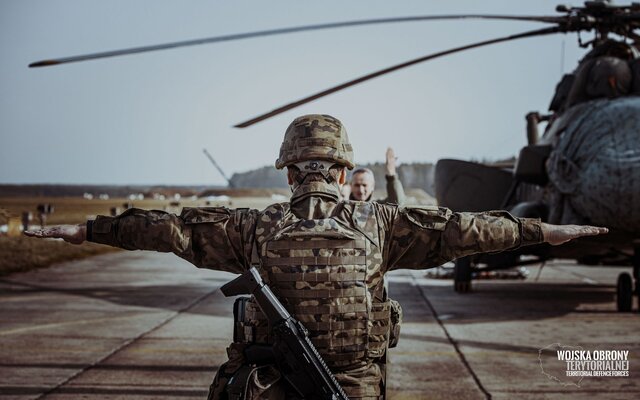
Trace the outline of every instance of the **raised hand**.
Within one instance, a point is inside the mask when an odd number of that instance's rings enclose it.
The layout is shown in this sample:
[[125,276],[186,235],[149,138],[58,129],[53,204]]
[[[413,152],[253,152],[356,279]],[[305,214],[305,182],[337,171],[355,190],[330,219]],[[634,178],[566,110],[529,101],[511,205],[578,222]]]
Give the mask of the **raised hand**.
[[542,223],[542,228],[544,241],[554,245],[559,245],[580,237],[587,236],[594,236],[608,233],[608,228],[583,225],[557,225]]
[[63,225],[50,227],[41,229],[24,231],[25,235],[30,237],[45,238],[61,238],[65,241],[74,244],[82,244],[86,239],[86,224],[81,224],[77,225]]
[[386,152],[386,175],[389,176],[395,176],[396,172],[396,159],[394,151],[391,147],[388,147],[387,151]]

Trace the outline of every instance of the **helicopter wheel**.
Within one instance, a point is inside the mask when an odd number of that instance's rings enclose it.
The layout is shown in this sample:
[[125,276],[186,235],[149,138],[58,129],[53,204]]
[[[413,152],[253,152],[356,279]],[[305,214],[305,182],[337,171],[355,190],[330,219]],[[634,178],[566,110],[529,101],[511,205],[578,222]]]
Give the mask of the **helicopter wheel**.
[[635,285],[634,286],[635,290],[633,292],[638,299],[638,312],[640,312],[640,249],[636,249],[635,252],[638,253],[634,255],[634,260],[633,277]]
[[617,308],[619,312],[627,312],[631,311],[633,298],[633,289],[632,280],[630,274],[626,273],[623,273],[619,275],[617,283]]
[[472,287],[471,282],[472,275],[471,261],[470,257],[465,257],[455,260],[454,275],[454,291],[458,293],[466,293],[470,292]]

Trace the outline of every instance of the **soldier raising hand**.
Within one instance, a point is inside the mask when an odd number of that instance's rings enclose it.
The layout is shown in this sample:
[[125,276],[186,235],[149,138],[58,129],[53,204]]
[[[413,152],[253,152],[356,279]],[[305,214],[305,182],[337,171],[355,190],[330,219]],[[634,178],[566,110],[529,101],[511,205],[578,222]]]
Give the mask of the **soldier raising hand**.
[[[387,195],[386,199],[374,200],[380,203],[391,203],[399,205],[404,205],[406,197],[402,183],[396,174],[396,164],[397,160],[393,150],[390,146],[386,151],[385,160],[385,175]],[[375,189],[375,177],[373,172],[368,168],[359,168],[353,171],[350,184],[349,197],[350,200],[364,201],[372,201],[372,196]]]

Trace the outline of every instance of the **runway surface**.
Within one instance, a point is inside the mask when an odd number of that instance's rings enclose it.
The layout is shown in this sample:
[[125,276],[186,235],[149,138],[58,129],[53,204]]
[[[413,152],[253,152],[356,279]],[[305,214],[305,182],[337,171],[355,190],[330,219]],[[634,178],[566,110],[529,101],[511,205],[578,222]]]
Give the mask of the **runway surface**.
[[[198,269],[172,255],[144,252],[121,252],[0,278],[0,399],[175,399],[206,398],[207,390],[219,364],[226,360],[225,349],[232,335],[231,299],[225,298],[218,289],[234,275]],[[391,296],[401,302],[405,313],[399,346],[390,350],[389,399],[554,399],[558,398],[640,399],[640,314],[615,312],[615,281],[618,273],[631,268],[586,267],[559,261],[545,265],[537,282],[538,266],[530,267],[531,277],[524,281],[474,281],[474,293],[461,295],[453,292],[451,280],[426,279],[424,271],[398,271],[389,275]],[[591,350],[628,350],[629,377],[586,377],[582,380],[562,376],[566,364],[545,355],[540,359],[538,350],[557,344]]]

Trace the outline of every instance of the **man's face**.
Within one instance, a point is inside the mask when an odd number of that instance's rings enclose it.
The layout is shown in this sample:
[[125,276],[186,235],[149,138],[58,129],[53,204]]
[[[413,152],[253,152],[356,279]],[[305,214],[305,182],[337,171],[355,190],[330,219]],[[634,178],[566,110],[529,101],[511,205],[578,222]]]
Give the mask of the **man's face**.
[[363,173],[358,173],[353,175],[351,181],[351,194],[354,199],[360,201],[367,201],[373,192],[374,191],[375,183],[374,177],[370,174],[365,172]]

